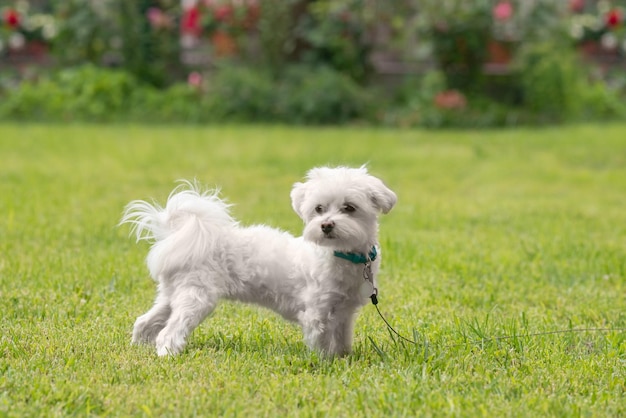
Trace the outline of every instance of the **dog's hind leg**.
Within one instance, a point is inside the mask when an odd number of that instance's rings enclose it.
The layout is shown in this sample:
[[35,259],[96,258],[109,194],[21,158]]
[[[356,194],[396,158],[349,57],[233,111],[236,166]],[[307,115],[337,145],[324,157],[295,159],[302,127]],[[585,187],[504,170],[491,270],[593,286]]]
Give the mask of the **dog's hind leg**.
[[154,344],[157,336],[159,333],[166,325],[171,313],[169,298],[164,290],[160,289],[153,307],[149,311],[137,318],[134,325],[133,331],[132,342],[136,344],[143,343]]
[[215,308],[217,303],[218,297],[203,286],[193,285],[188,285],[177,288],[171,299],[170,304],[172,310],[166,326],[161,330],[156,339],[157,354],[161,356],[178,354],[182,351],[186,343],[186,339],[191,333]]

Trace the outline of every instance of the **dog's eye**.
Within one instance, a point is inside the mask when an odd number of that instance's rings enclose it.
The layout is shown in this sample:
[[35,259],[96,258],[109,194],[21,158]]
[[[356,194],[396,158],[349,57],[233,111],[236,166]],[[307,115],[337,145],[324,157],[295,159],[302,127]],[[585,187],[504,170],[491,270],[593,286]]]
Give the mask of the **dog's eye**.
[[324,211],[324,209],[322,205],[317,205],[315,208],[315,212],[318,214],[322,214]]
[[351,213],[356,211],[356,207],[350,204],[345,204],[342,209],[343,212],[347,213]]

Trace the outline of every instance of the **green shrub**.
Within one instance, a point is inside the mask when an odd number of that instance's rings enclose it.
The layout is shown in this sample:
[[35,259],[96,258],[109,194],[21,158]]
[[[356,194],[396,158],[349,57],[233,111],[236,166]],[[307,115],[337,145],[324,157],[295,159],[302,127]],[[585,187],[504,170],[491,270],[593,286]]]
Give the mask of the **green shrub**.
[[115,43],[115,38],[119,36],[119,20],[115,0],[100,0],[96,2],[81,0],[58,0],[51,2],[55,13],[56,28],[57,32],[53,39],[52,46],[52,51],[57,61],[63,65],[78,65],[82,63],[89,63],[100,64],[107,53],[111,51],[111,45]]
[[261,70],[243,67],[229,66],[224,66],[219,68],[213,76],[209,78],[207,89],[207,104],[211,119],[218,120],[257,121],[270,121],[275,119],[274,105],[275,99],[275,86],[270,76]]
[[395,99],[395,106],[383,116],[384,122],[392,125],[409,126],[441,126],[443,122],[443,113],[433,106],[434,99],[437,93],[447,90],[448,87],[444,71],[430,71],[420,76],[406,81],[399,91],[398,95]]
[[550,43],[529,44],[523,48],[520,55],[519,70],[524,106],[534,113],[541,113],[557,120],[564,120],[574,117],[580,113],[582,104],[580,100],[585,80],[584,75],[580,70],[573,52],[569,50]]
[[576,121],[582,119],[599,119],[622,117],[626,116],[626,107],[618,97],[616,92],[611,91],[604,82],[590,82],[575,52],[561,45],[551,43],[527,44],[519,55],[518,68],[524,108],[530,112],[548,119],[558,121]]
[[[306,7],[306,12],[299,17],[295,31],[296,35],[298,62],[311,66],[327,66],[348,76],[354,80],[362,83],[366,81],[372,69],[369,63],[368,56],[372,48],[371,37],[367,37],[367,21],[366,17],[368,6],[361,0],[319,0],[310,2],[302,2]],[[370,9],[368,13],[374,13],[379,9]]]
[[547,122],[543,115],[536,115],[523,108],[489,98],[487,95],[481,94],[466,95],[466,105],[458,108],[444,108],[436,106],[436,97],[440,94],[451,90],[448,84],[446,75],[441,71],[430,71],[407,82],[401,89],[393,107],[386,110],[382,116],[382,123],[394,126],[437,128],[482,128],[539,124]]
[[273,79],[269,73],[250,68],[225,66],[219,69],[215,75],[209,79],[207,93],[207,108],[213,120],[266,121],[275,121],[287,123],[333,124],[342,123],[361,118],[368,117],[370,99],[365,90],[345,75],[325,67],[316,68],[305,66],[296,66],[288,67],[280,79]]
[[250,122],[267,121],[271,122],[328,124],[345,122],[367,116],[369,97],[363,89],[347,77],[331,69],[299,67],[287,70],[283,78],[275,80],[267,73],[244,67],[221,67],[206,81],[204,90],[195,89],[185,84],[179,84],[160,90],[140,82],[126,72],[88,66],[64,70],[35,82],[23,82],[17,89],[10,91],[0,105],[0,118],[9,119],[109,121],[209,122],[235,121]]
[[171,86],[165,90],[161,90],[150,87],[144,87],[136,89],[132,96],[132,104],[128,118],[134,121],[138,121],[166,123],[197,123],[206,122],[211,120],[211,115],[206,102],[200,92],[186,84],[179,83]]
[[37,84],[28,82],[22,83],[18,89],[12,91],[8,91],[0,102],[0,117],[12,119],[33,119],[38,120],[44,118],[53,114],[58,117],[63,112],[58,110],[54,111],[52,110],[64,101],[56,84],[52,83],[48,80],[44,80]]
[[124,112],[130,103],[131,94],[138,85],[137,81],[125,72],[101,69],[91,65],[62,70],[52,76],[43,78],[38,81],[22,83],[19,88],[9,93],[0,106],[0,116],[5,118],[59,120],[95,120],[100,121],[114,119],[116,115]]
[[356,121],[376,121],[393,125],[431,127],[487,127],[553,123],[565,121],[626,118],[626,103],[603,82],[590,82],[569,55],[546,56],[547,47],[538,46],[525,54],[526,61],[510,77],[519,87],[522,97],[521,103],[499,101],[477,93],[466,95],[466,103],[454,108],[438,107],[436,97],[449,89],[445,75],[439,71],[427,73],[406,84],[392,107],[386,100],[359,85],[347,76],[327,67],[292,66],[285,69],[280,78],[273,78],[270,73],[244,67],[222,66],[209,76],[201,88],[180,83],[165,89],[157,89],[122,71],[98,68],[90,65],[62,70],[34,81],[25,81],[15,89],[9,84],[4,88],[0,102],[0,119],[60,121],[128,121],[171,123],[246,122],[274,122],[294,124],[335,124]]
[[360,118],[367,118],[371,112],[371,99],[369,94],[347,76],[337,71],[324,67],[315,68],[302,66],[294,66],[287,71],[278,89],[277,108],[279,119],[292,123],[316,123],[320,124],[335,123],[341,123]]
[[619,97],[619,91],[614,91],[609,88],[605,82],[592,82],[581,93],[581,100],[583,104],[581,111],[583,118],[587,120],[608,119],[622,119],[626,118],[626,103],[623,99]]
[[[97,65],[118,65],[145,83],[160,87],[170,85],[181,72],[179,31],[175,23],[180,12],[180,1],[172,0],[97,0],[58,0],[51,2],[55,11],[58,32],[52,41],[52,51],[57,61],[63,66],[90,63]],[[147,15],[150,9],[160,10],[170,21],[158,28],[151,25]]]

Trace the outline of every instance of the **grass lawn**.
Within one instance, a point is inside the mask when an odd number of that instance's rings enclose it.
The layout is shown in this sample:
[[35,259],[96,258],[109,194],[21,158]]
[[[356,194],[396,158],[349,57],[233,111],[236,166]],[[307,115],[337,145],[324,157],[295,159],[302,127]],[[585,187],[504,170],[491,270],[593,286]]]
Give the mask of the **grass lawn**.
[[[504,131],[440,132],[336,128],[10,125],[2,124],[0,134],[0,416],[110,415],[115,416],[514,416],[626,416],[626,125],[592,125]],[[354,354],[332,362],[307,351],[297,327],[257,307],[225,303],[194,332],[184,353],[176,358],[158,358],[153,348],[130,345],[130,334],[135,318],[150,308],[156,291],[144,265],[148,244],[134,244],[127,227],[115,227],[127,201],[153,197],[162,203],[178,179],[187,178],[222,187],[222,193],[234,204],[233,214],[244,223],[265,223],[299,234],[303,225],[290,207],[289,189],[312,166],[324,164],[364,164],[399,194],[399,204],[381,220],[382,264],[379,307],[397,330],[418,342],[415,346],[393,339],[372,305],[364,307],[356,325]],[[615,329],[529,336],[536,333],[590,328]]]

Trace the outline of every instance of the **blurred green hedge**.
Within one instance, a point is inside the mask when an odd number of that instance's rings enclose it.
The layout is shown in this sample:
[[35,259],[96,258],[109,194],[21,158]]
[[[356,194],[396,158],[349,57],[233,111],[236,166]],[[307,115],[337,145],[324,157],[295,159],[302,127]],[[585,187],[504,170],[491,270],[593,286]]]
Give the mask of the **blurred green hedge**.
[[90,65],[64,69],[36,80],[22,82],[17,89],[6,92],[0,104],[0,119],[12,120],[63,121],[102,121],[217,122],[267,122],[333,124],[369,119],[373,102],[372,95],[345,75],[329,68],[292,67],[286,71],[284,77],[277,79],[265,72],[243,67],[222,68],[197,86],[179,83],[164,89],[158,89],[121,70],[106,69]]

